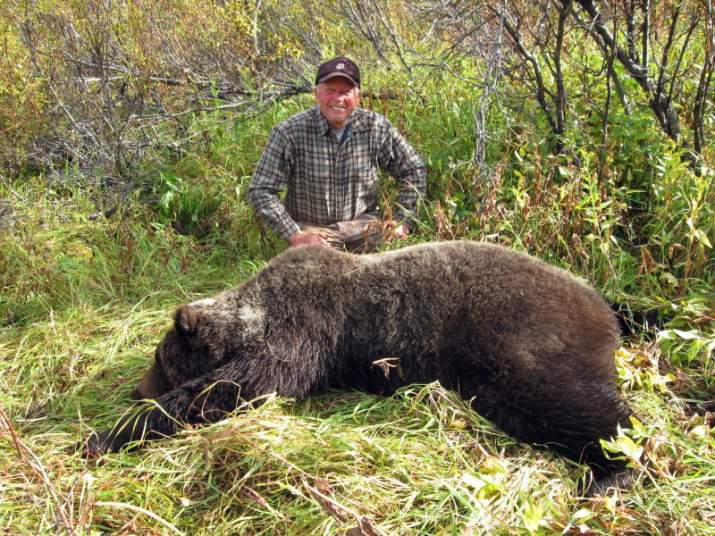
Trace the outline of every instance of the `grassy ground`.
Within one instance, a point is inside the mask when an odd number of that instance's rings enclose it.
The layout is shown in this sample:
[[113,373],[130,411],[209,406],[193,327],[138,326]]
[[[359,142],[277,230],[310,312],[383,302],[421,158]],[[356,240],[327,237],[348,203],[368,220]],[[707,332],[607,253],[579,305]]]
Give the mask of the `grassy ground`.
[[[625,340],[616,357],[623,391],[638,419],[606,447],[630,460],[635,480],[630,488],[591,498],[578,496],[578,481],[587,470],[546,451],[517,443],[471,411],[464,402],[437,385],[409,387],[386,399],[355,393],[335,393],[308,401],[270,399],[264,406],[136,451],[86,461],[73,448],[92,431],[110,426],[131,404],[129,394],[148,364],[176,306],[230,287],[254,274],[283,245],[256,226],[242,194],[271,124],[308,104],[306,99],[279,105],[263,116],[208,132],[206,145],[172,163],[146,170],[135,192],[118,200],[79,181],[40,178],[0,182],[1,207],[11,207],[0,221],[0,533],[6,534],[441,534],[624,534],[715,535],[715,445],[712,404],[715,343],[712,242],[715,238],[713,176],[690,173],[667,148],[650,139],[647,156],[623,154],[644,144],[623,144],[600,176],[593,152],[584,146],[578,160],[549,154],[532,131],[503,141],[490,182],[482,181],[469,163],[471,106],[456,84],[431,97],[403,101],[390,111],[392,121],[408,132],[429,163],[429,200],[422,208],[420,227],[410,242],[467,237],[503,243],[568,268],[596,285],[610,299],[659,310],[670,319],[664,332]],[[647,191],[622,182],[624,176],[653,182]],[[636,157],[658,163],[625,173]],[[96,213],[112,207],[107,219]],[[383,197],[395,195],[387,183]]]
[[[210,6],[186,0],[151,2],[8,2],[0,3],[0,424],[0,535],[158,534],[339,535],[715,535],[715,255],[715,122],[711,101],[703,101],[702,160],[696,162],[663,134],[639,85],[614,60],[612,79],[622,79],[622,90],[607,83],[606,57],[579,22],[569,21],[563,47],[554,48],[556,3],[515,3],[526,39],[552,92],[545,111],[564,101],[565,130],[557,140],[529,82],[531,62],[507,52],[491,98],[485,99],[484,59],[493,54],[482,43],[478,2],[385,2],[381,13],[330,2],[213,2]],[[84,461],[74,447],[93,431],[108,428],[131,404],[129,394],[148,364],[176,305],[211,295],[250,277],[284,245],[258,226],[245,201],[245,188],[273,124],[312,104],[310,94],[272,102],[269,76],[280,75],[281,83],[333,53],[349,53],[363,68],[364,105],[388,116],[426,158],[429,189],[410,243],[457,238],[487,240],[530,253],[588,280],[611,301],[658,313],[665,328],[624,339],[616,357],[620,384],[636,415],[631,427],[604,446],[633,467],[632,487],[589,498],[579,496],[578,485],[587,469],[505,436],[439,385],[411,386],[388,398],[338,392],[307,401],[270,399],[261,407],[133,452]],[[616,16],[611,31],[617,35],[632,27],[651,30],[648,76],[669,87],[685,144],[693,145],[698,89],[712,38],[704,2],[677,3],[679,16],[671,17],[669,2],[651,2],[653,16],[632,23]],[[474,165],[475,114],[486,110],[486,169]],[[396,191],[387,180],[380,193],[387,209]],[[270,100],[232,107],[255,93]],[[564,73],[564,100],[552,77]],[[455,13],[455,20],[439,23],[440,11]],[[413,4],[427,16],[416,19]]]
[[625,393],[638,417],[634,427],[610,446],[632,460],[635,480],[631,489],[587,499],[577,496],[577,481],[586,470],[546,451],[516,443],[470,410],[464,402],[437,385],[409,387],[386,399],[355,393],[336,393],[304,402],[274,399],[259,408],[133,453],[124,453],[86,462],[73,449],[91,430],[107,427],[130,405],[129,393],[147,365],[176,304],[213,293],[253,274],[271,252],[243,251],[218,231],[207,241],[177,234],[170,226],[152,225],[152,212],[137,207],[120,218],[91,220],[91,199],[75,190],[50,191],[30,182],[23,187],[5,184],[7,198],[24,199],[3,239],[3,325],[0,340],[0,532],[10,534],[527,534],[714,534],[715,513],[715,440],[712,429],[713,415],[696,406],[711,388],[713,331],[701,306],[703,295],[679,303],[691,311],[679,315],[682,324],[652,340],[627,340],[616,356]]

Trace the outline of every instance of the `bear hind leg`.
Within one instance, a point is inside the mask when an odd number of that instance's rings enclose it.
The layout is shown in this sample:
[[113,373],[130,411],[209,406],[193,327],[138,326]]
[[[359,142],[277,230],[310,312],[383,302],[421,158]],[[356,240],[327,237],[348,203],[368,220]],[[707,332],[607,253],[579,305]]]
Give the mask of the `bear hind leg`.
[[627,426],[631,412],[613,388],[596,384],[586,384],[574,389],[561,390],[558,394],[541,392],[539,397],[532,396],[527,399],[507,398],[502,393],[509,392],[502,387],[496,392],[490,393],[488,389],[475,399],[473,405],[479,413],[492,421],[497,427],[521,441],[546,446],[577,462],[589,464],[596,478],[611,474],[624,468],[623,461],[609,459],[602,450],[599,440],[616,434],[618,425]]

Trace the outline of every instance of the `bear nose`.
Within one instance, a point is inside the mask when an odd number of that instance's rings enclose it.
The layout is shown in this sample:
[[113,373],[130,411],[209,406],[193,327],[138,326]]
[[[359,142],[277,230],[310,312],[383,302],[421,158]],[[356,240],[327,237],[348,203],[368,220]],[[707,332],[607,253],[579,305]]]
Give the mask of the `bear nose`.
[[138,387],[132,391],[131,396],[133,400],[141,400],[146,398],[143,394]]

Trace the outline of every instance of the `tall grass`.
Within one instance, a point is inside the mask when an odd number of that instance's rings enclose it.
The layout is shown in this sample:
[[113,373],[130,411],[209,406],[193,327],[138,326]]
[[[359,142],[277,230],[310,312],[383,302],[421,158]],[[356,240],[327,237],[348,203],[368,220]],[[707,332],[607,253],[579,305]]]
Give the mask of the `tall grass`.
[[[535,129],[512,130],[509,117],[492,118],[491,174],[485,176],[471,164],[471,87],[426,78],[396,99],[366,101],[406,132],[429,163],[429,193],[421,208],[419,227],[407,243],[466,237],[502,243],[564,266],[592,282],[611,299],[664,310],[671,321],[658,336],[628,339],[616,355],[621,384],[638,420],[606,447],[629,460],[635,475],[631,488],[591,498],[579,497],[577,483],[587,470],[545,450],[518,443],[475,414],[464,401],[437,385],[408,387],[387,398],[340,392],[301,402],[271,398],[259,409],[240,411],[221,422],[133,452],[84,461],[73,447],[92,430],[109,427],[130,404],[129,393],[148,364],[177,304],[213,294],[249,277],[284,245],[255,221],[245,202],[245,189],[271,125],[309,104],[309,97],[274,105],[263,114],[234,123],[218,114],[195,118],[191,127],[206,135],[185,153],[145,167],[140,185],[107,218],[96,213],[106,205],[105,192],[39,179],[0,183],[0,195],[14,209],[0,233],[0,530],[9,534],[266,534],[552,534],[715,534],[715,445],[712,406],[715,346],[712,243],[715,239],[712,174],[695,175],[668,144],[651,143],[647,149],[654,164],[652,188],[645,193],[629,180],[625,163],[645,160],[638,143],[623,143],[602,174],[603,154],[584,143],[578,154],[553,156]],[[390,73],[374,77],[375,88],[400,74]],[[632,212],[635,199],[648,199],[645,211]],[[382,187],[385,200],[395,196],[388,179]]]

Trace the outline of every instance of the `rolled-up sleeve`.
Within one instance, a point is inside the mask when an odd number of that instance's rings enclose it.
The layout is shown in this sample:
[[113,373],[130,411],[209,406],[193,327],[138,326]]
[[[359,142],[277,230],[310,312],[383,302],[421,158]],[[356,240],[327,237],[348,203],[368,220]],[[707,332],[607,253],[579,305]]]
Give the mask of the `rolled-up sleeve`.
[[248,191],[248,200],[261,220],[283,238],[287,239],[300,229],[286,210],[279,197],[280,190],[286,187],[288,179],[291,175],[294,164],[292,144],[290,139],[281,131],[279,127],[275,127],[272,131],[267,145],[253,175]]
[[419,199],[424,196],[426,189],[426,169],[423,159],[394,126],[390,125],[381,145],[378,157],[378,165],[384,170],[401,183],[401,187],[398,200],[401,215],[409,224],[414,220],[414,214]]

